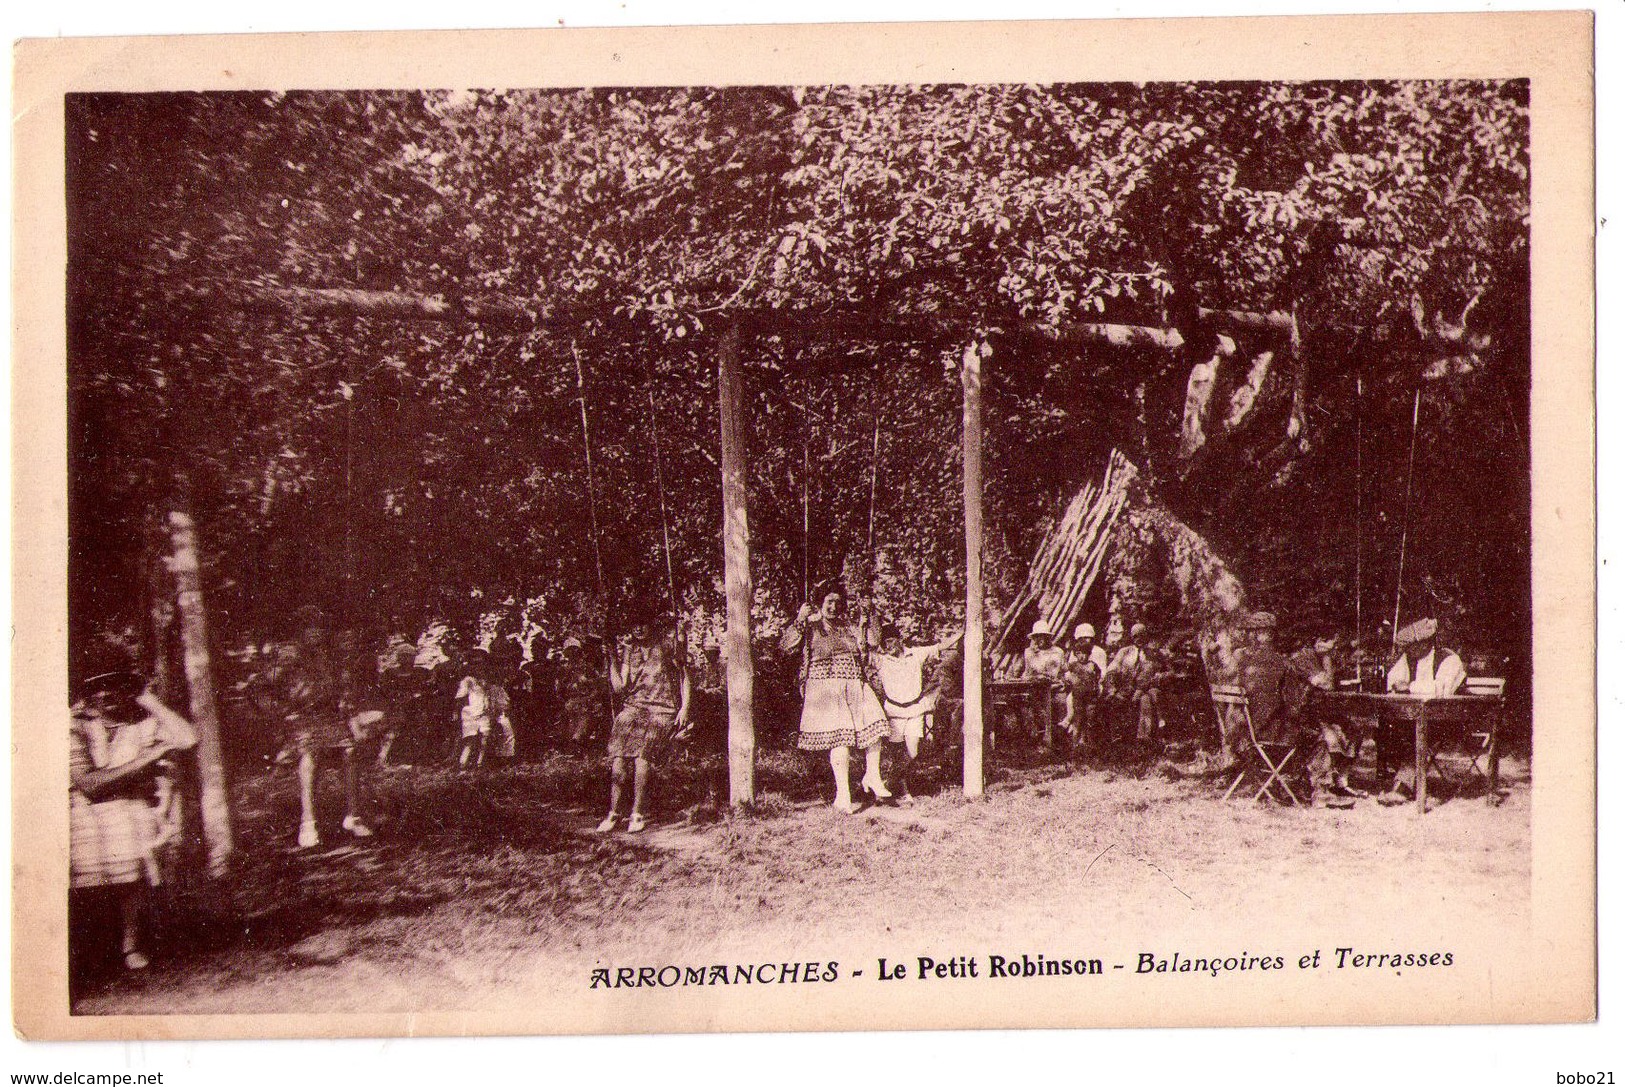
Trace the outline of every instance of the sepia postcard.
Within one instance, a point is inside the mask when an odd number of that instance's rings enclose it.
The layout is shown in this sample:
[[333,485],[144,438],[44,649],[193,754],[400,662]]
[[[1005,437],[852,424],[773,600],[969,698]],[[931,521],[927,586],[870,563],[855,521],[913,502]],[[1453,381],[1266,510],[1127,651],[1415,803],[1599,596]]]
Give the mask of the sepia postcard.
[[13,1024],[27,1040],[1180,1026],[1586,1022],[1597,1014],[1592,24],[1589,13],[1543,13],[23,40],[14,53]]

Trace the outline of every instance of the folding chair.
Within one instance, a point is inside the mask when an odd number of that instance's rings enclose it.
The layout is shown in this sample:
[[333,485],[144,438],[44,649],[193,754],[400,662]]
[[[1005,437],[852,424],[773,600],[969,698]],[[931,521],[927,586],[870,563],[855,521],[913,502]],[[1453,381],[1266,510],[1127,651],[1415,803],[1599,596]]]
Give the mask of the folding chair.
[[[1462,736],[1459,746],[1451,752],[1465,756],[1468,761],[1470,772],[1488,781],[1488,771],[1479,765],[1479,760],[1489,755],[1490,733],[1487,727],[1481,728],[1472,722],[1462,725]],[[1465,681],[1461,694],[1501,698],[1504,693],[1505,680],[1501,678],[1473,677]],[[1445,752],[1441,745],[1432,745],[1428,753],[1428,768],[1442,779],[1459,788],[1462,779],[1446,769],[1440,758]]]
[[1224,729],[1226,709],[1239,709],[1247,730],[1247,736],[1254,753],[1263,765],[1262,769],[1246,763],[1223,796],[1227,801],[1250,773],[1264,777],[1262,783],[1251,798],[1255,803],[1278,786],[1292,806],[1304,806],[1291,789],[1284,776],[1291,760],[1296,755],[1297,745],[1291,741],[1260,741],[1253,726],[1247,695],[1238,685],[1211,684],[1209,690],[1221,731]]
[[[1487,769],[1479,765],[1480,759],[1488,759],[1491,735],[1488,727],[1469,726],[1464,742],[1465,750],[1471,770],[1487,782],[1489,778]],[[1504,700],[1505,679],[1497,677],[1469,677],[1464,683],[1464,693],[1477,696],[1489,696]],[[1498,706],[1495,712],[1502,712]]]

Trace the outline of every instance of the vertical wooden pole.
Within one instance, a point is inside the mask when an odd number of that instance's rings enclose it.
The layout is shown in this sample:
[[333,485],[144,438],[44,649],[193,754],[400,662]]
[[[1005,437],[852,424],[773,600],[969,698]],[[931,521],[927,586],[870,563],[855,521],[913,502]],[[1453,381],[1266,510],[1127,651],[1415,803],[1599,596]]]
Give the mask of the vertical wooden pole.
[[982,465],[981,364],[986,345],[973,343],[964,350],[961,374],[963,389],[963,471],[965,512],[966,590],[963,685],[964,729],[963,790],[967,799],[983,796],[983,720],[982,661],[984,644],[981,555],[983,530],[982,507],[983,476]]
[[219,716],[212,682],[206,618],[202,593],[196,529],[191,514],[184,509],[172,509],[167,517],[173,553],[168,561],[175,578],[185,674],[190,696],[190,717],[198,735],[197,753],[202,826],[211,878],[226,876],[233,848],[231,823],[220,737]]
[[753,802],[755,741],[753,717],[753,667],[751,637],[751,608],[753,593],[750,569],[750,535],[747,509],[743,378],[739,355],[739,330],[731,325],[723,334],[719,356],[719,378],[724,559],[727,608],[726,653],[726,683],[729,715],[728,736],[730,801],[735,807]]

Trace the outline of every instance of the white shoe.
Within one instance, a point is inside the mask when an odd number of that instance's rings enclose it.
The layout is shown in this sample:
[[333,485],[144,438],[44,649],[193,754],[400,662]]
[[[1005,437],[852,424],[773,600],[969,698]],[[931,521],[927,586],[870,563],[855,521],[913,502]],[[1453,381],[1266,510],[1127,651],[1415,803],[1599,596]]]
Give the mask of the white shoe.
[[614,813],[610,813],[599,823],[595,829],[597,833],[608,833],[614,830],[619,820],[619,816]]
[[352,815],[344,817],[343,828],[353,836],[360,838],[366,838],[374,836],[374,832],[357,817]]
[[314,822],[306,822],[300,824],[297,840],[298,848],[303,849],[313,848],[321,842]]
[[867,791],[878,801],[890,800],[893,795],[877,777],[872,779],[867,776],[860,780],[860,787]]
[[634,813],[630,818],[626,828],[626,833],[631,834],[641,833],[645,828],[647,824],[646,819],[641,813]]
[[857,813],[860,809],[859,805],[850,800],[843,801],[837,800],[832,802],[832,807],[836,810],[850,815]]

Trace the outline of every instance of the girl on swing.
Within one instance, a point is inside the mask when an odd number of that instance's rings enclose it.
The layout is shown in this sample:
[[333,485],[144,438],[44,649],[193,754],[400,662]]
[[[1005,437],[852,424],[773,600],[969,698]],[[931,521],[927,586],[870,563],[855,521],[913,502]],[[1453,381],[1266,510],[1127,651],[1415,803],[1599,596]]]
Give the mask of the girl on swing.
[[611,687],[616,695],[624,697],[624,705],[614,718],[608,751],[611,767],[610,811],[596,829],[604,834],[617,828],[621,801],[629,778],[627,762],[631,761],[632,798],[626,833],[641,833],[647,825],[645,806],[651,758],[670,743],[684,738],[688,732],[691,692],[691,678],[672,640],[665,635],[665,617],[655,610],[632,619],[628,644],[610,664]]
[[804,704],[800,721],[798,745],[804,751],[828,751],[836,789],[833,808],[851,814],[861,809],[852,800],[849,781],[850,749],[855,746],[865,749],[865,772],[859,785],[876,804],[893,799],[880,776],[881,743],[891,734],[887,716],[874,687],[878,685],[871,673],[869,633],[861,615],[856,626],[848,622],[845,593],[838,585],[829,585],[818,592],[819,609],[815,612],[810,603],[804,603],[781,638],[781,649],[786,653],[803,649]]

